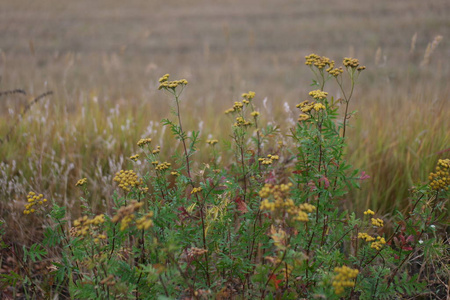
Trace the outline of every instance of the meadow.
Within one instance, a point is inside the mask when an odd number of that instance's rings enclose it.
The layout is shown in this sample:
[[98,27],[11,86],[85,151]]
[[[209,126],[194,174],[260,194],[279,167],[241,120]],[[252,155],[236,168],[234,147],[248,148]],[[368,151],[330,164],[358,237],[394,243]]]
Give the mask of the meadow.
[[[186,0],[170,5],[165,1],[107,1],[62,3],[46,0],[38,2],[18,1],[0,3],[0,92],[19,91],[0,94],[0,211],[4,229],[3,240],[9,245],[29,247],[43,238],[42,216],[23,214],[30,190],[45,195],[46,199],[66,208],[64,219],[69,227],[89,209],[92,216],[104,213],[114,216],[119,203],[117,186],[113,183],[117,172],[133,168],[142,177],[153,168],[144,159],[134,163],[130,157],[140,152],[139,139],[152,138],[152,146],[160,146],[160,159],[177,165],[184,156],[183,138],[173,140],[173,132],[160,121],[167,118],[175,122],[173,97],[159,90],[161,76],[169,72],[171,79],[185,78],[189,83],[183,90],[179,108],[187,138],[200,131],[199,141],[189,164],[193,174],[185,177],[188,186],[194,178],[201,178],[217,161],[225,171],[235,172],[233,165],[240,161],[233,150],[233,119],[224,113],[249,90],[257,92],[251,103],[260,109],[259,124],[267,124],[278,129],[267,136],[266,152],[274,152],[280,142],[288,149],[298,149],[295,141],[289,136],[299,123],[297,104],[307,99],[315,78],[305,63],[305,56],[315,53],[329,57],[340,65],[343,57],[356,57],[366,68],[360,75],[348,109],[352,113],[346,133],[342,160],[371,177],[339,197],[339,207],[361,215],[370,208],[385,220],[385,234],[396,233],[395,210],[405,213],[415,209],[414,190],[428,183],[439,159],[450,157],[450,62],[450,26],[448,1],[363,1],[357,5],[352,1],[235,1],[215,2]],[[274,171],[282,184],[290,180],[287,173],[298,167],[286,151]],[[436,221],[440,236],[448,242],[448,202],[443,201],[443,217]],[[331,100],[345,98],[338,84],[331,80],[325,86]],[[205,141],[218,139],[215,156],[211,159],[211,145]],[[342,105],[334,122],[342,124],[344,111]],[[76,184],[81,178],[88,178],[82,193]],[[277,287],[272,294],[275,298],[281,295]],[[352,81],[345,77],[344,86],[349,87]],[[253,263],[259,259],[260,253],[249,259]],[[7,248],[3,254],[5,259],[11,255]],[[285,249],[277,248],[276,252],[282,256]],[[235,188],[244,184],[236,178]],[[195,284],[187,284],[194,294]],[[262,181],[253,188],[262,188]]]

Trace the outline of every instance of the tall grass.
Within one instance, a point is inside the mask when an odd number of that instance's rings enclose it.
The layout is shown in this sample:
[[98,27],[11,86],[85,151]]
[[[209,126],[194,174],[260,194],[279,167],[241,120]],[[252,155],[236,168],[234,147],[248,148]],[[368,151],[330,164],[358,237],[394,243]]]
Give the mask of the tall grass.
[[[221,113],[239,97],[241,91],[257,88],[266,111],[263,121],[279,126],[283,131],[290,126],[289,118],[294,118],[294,106],[309,89],[304,83],[310,78],[302,66],[304,56],[311,48],[333,57],[356,55],[368,68],[351,106],[359,110],[348,133],[350,145],[346,155],[372,178],[365,188],[349,196],[348,205],[359,210],[370,204],[384,212],[393,206],[405,208],[410,186],[426,180],[426,175],[449,147],[450,111],[447,107],[450,91],[446,81],[450,73],[450,67],[446,58],[449,50],[446,1],[436,1],[429,5],[420,0],[401,4],[384,1],[356,6],[349,1],[323,6],[313,1],[303,6],[294,6],[288,1],[279,1],[276,5],[268,1],[256,7],[254,1],[243,1],[239,7],[191,1],[169,8],[150,1],[125,9],[116,1],[105,7],[99,2],[87,11],[83,2],[66,10],[43,1],[41,7],[18,1],[3,8],[1,22],[9,22],[2,36],[1,74],[0,91],[23,88],[28,95],[15,94],[0,96],[0,138],[4,138],[27,104],[42,92],[52,90],[54,94],[42,100],[23,116],[12,132],[9,141],[0,144],[0,183],[1,213],[6,218],[21,222],[16,209],[21,205],[28,190],[37,189],[62,201],[76,216],[78,199],[74,185],[80,177],[89,177],[90,204],[99,210],[108,204],[112,191],[109,187],[114,173],[131,163],[127,155],[137,150],[135,143],[140,138],[151,136],[162,146],[168,146],[170,135],[158,121],[169,113],[169,106],[161,105],[161,101],[169,101],[159,94],[154,79],[164,72],[188,79],[192,83],[189,102],[181,102],[187,128],[203,129],[205,141],[212,132],[215,138],[226,139],[228,120]],[[77,23],[83,18],[85,26],[72,26],[70,32],[65,32],[64,25]],[[430,53],[434,37],[439,34],[445,37]],[[163,148],[167,157],[173,154],[181,145]],[[188,32],[203,32],[204,35],[187,36],[178,29],[182,26]],[[338,86],[330,86],[329,93],[339,98]],[[198,153],[198,164],[209,162],[207,158]],[[45,32],[63,36],[58,42]],[[227,153],[221,153],[222,161],[232,160]],[[154,12],[154,18],[148,18],[145,10]],[[201,154],[207,145],[199,145]],[[96,26],[102,22],[111,26]]]

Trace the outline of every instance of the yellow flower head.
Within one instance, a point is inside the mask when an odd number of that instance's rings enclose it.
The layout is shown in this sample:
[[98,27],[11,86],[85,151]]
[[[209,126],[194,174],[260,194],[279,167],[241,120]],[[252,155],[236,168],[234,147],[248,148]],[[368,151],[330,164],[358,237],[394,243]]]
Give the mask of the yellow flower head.
[[27,215],[36,212],[36,209],[33,207],[42,206],[46,201],[47,203],[47,199],[43,198],[44,197],[43,194],[35,195],[37,194],[33,192],[29,192],[27,196],[27,204],[24,205],[25,210],[24,208],[23,214]]
[[118,172],[117,172],[113,180],[117,182],[119,187],[123,190],[127,192],[130,192],[132,187],[136,187],[142,184],[143,184],[143,182],[142,178],[139,178],[136,173],[132,170],[128,170],[126,171],[122,170]]
[[166,74],[160,78],[159,81],[160,84],[158,90],[164,89],[168,90],[169,89],[174,90],[179,86],[184,86],[188,84],[187,80],[185,79],[170,81],[168,80],[170,75],[168,74]]
[[137,161],[139,157],[139,154],[135,154],[137,155],[130,156],[130,159],[134,161]]
[[83,178],[79,180],[78,180],[76,184],[76,186],[83,186],[87,184],[87,178]]
[[140,147],[142,147],[151,143],[152,139],[151,138],[148,138],[144,139],[140,139],[137,144]]
[[350,58],[346,57],[345,59],[344,57],[343,64],[345,67],[356,68],[359,66],[359,62],[358,59]]
[[318,100],[322,100],[326,98],[328,94],[328,93],[321,90],[315,90],[310,92],[309,91],[309,95],[313,97],[314,99]]
[[360,272],[356,269],[352,269],[346,266],[341,266],[343,267],[337,267],[333,270],[336,274],[333,280],[332,285],[335,289],[335,293],[338,295],[342,294],[344,292],[344,288],[349,287],[354,287],[355,285],[354,279],[356,278],[359,273]]
[[371,210],[369,209],[365,211],[364,214],[365,215],[374,215],[375,213]]
[[383,227],[384,225],[383,220],[378,218],[373,218],[371,219],[372,225],[379,227]]
[[206,140],[206,143],[212,146],[213,146],[218,143],[218,140],[216,139],[208,140],[210,139]]
[[197,187],[199,188],[195,187],[194,187],[191,192],[191,194],[195,194],[201,192],[203,190],[202,187]]
[[448,191],[449,190],[450,182],[450,159],[439,159],[434,173],[432,172],[429,176],[431,190],[432,189],[437,191],[442,190]]
[[245,99],[250,101],[251,100],[255,97],[255,92],[251,91],[247,92],[249,93],[244,93],[243,92],[242,97]]

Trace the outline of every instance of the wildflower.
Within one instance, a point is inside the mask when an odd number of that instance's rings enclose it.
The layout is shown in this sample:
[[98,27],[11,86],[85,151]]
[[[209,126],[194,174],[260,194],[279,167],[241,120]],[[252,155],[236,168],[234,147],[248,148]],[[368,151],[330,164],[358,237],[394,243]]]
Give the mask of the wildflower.
[[212,146],[214,146],[217,142],[218,144],[218,140],[217,139],[213,139],[211,140],[206,140],[206,143]]
[[145,139],[140,139],[137,144],[138,146],[142,148],[144,146],[151,143],[152,139],[151,138],[147,138]]
[[71,234],[72,236],[81,237],[87,236],[88,234],[94,237],[98,238],[97,234],[93,233],[94,230],[98,228],[98,226],[105,222],[104,215],[105,214],[100,214],[91,219],[87,216],[83,216],[74,221],[73,225],[74,225],[73,229],[71,230]]
[[384,238],[382,237],[377,237],[377,240],[371,243],[370,247],[375,249],[379,251],[381,250],[384,244],[386,244],[386,242]]
[[152,226],[153,224],[151,217],[153,217],[153,212],[149,212],[149,213],[145,215],[136,221],[136,228],[142,230],[146,230]]
[[356,68],[359,66],[359,62],[358,59],[350,58],[345,58],[344,57],[343,64],[345,67]]
[[379,227],[383,227],[384,226],[383,221],[382,219],[376,218],[377,219],[373,218],[371,219],[372,225]]
[[139,154],[135,154],[137,155],[130,156],[130,159],[136,162],[138,160],[139,156]]
[[325,106],[324,105],[320,103],[318,103],[314,104],[314,107],[313,107],[315,111],[316,109],[317,113],[320,109],[321,110],[325,109]]
[[311,118],[310,117],[310,116],[306,114],[300,114],[298,120],[300,122],[305,121]]
[[359,66],[358,68],[357,66],[357,71],[361,72],[362,71],[366,69],[366,66]]
[[439,159],[434,173],[432,172],[429,176],[431,190],[432,189],[437,191],[442,190],[448,191],[449,190],[450,182],[450,159]]
[[76,186],[83,186],[87,184],[87,178],[81,178],[83,179],[79,179],[76,184]]
[[344,68],[341,67],[337,68],[327,69],[327,72],[331,75],[335,77],[336,77],[341,74],[343,73],[343,69]]
[[160,146],[156,146],[158,147],[152,151],[152,155],[153,153],[154,155],[160,153]]
[[160,90],[163,89],[170,89],[175,90],[179,85],[184,86],[188,84],[187,80],[185,79],[170,81],[168,80],[170,75],[168,74],[166,74],[160,78],[159,81],[160,84],[158,89]]
[[138,202],[134,200],[127,206],[123,206],[119,208],[116,215],[112,218],[112,222],[117,223],[118,223],[120,220],[121,224],[120,230],[122,231],[129,227],[129,224],[133,221],[134,217],[134,211],[135,213],[138,209],[144,205],[142,202]]
[[235,122],[234,126],[238,127],[245,126],[243,127],[248,126],[254,124],[250,122],[245,120],[243,117],[237,117],[236,120],[236,124]]
[[246,99],[250,101],[251,100],[255,97],[255,92],[251,91],[247,92],[249,93],[244,93],[242,94],[242,98]]
[[364,215],[374,215],[375,214],[372,210],[368,209],[369,210],[364,211]]
[[195,186],[191,192],[191,194],[193,194],[198,193],[202,191],[202,187],[198,187],[197,189]]
[[[260,197],[265,198],[261,201],[260,208],[262,210],[267,210],[274,214],[284,218],[286,213],[292,217],[292,220],[297,221],[306,222],[309,220],[307,214],[315,210],[315,206],[306,203],[296,206],[293,200],[289,196],[290,188],[292,187],[292,183],[286,184],[274,185],[266,183],[259,193]],[[274,201],[269,200],[268,198],[273,198]]]
[[330,68],[334,67],[334,61],[330,60],[328,57],[322,56],[322,57],[318,55],[314,54],[309,54],[311,55],[305,56],[305,64],[310,66],[314,66],[318,68],[320,70],[324,69],[327,66],[331,67]]
[[175,172],[171,172],[171,175],[176,177],[180,175],[178,172],[174,171]]
[[306,100],[296,105],[297,108],[301,108],[307,105],[308,105],[309,101],[310,100]]
[[361,239],[365,240],[367,242],[371,242],[376,240],[375,238],[366,233],[360,233],[362,232],[358,233],[358,238]]
[[252,111],[254,112],[251,112],[251,116],[256,117],[257,117],[261,114],[260,113],[256,111]]
[[233,106],[234,111],[240,111],[243,107],[243,103],[241,102],[235,102]]
[[307,113],[311,111],[314,107],[314,103],[313,101],[310,105],[306,105],[300,108],[300,109],[303,113]]
[[126,171],[122,170],[118,172],[117,172],[113,180],[119,183],[119,188],[127,192],[131,192],[131,187],[136,187],[142,184],[143,184],[143,182],[142,178],[138,178],[137,174],[132,170],[128,170]]
[[166,170],[170,168],[171,164],[167,162],[166,162],[159,164],[155,166],[155,169],[161,171],[162,171]]
[[37,207],[37,205],[43,205],[46,201],[47,203],[47,199],[43,198],[44,197],[43,194],[36,195],[36,193],[34,192],[29,192],[27,196],[27,204],[24,205],[25,210],[24,208],[23,214],[27,215],[36,212],[36,209],[33,207]]
[[335,290],[335,293],[338,295],[343,293],[345,287],[354,287],[355,285],[354,279],[356,278],[359,273],[360,272],[356,269],[352,269],[346,266],[341,266],[343,267],[336,267],[334,270],[335,273],[337,273],[334,278],[332,284]]
[[320,90],[316,90],[309,92],[309,95],[313,97],[314,99],[321,100],[325,99],[327,97],[328,93]]

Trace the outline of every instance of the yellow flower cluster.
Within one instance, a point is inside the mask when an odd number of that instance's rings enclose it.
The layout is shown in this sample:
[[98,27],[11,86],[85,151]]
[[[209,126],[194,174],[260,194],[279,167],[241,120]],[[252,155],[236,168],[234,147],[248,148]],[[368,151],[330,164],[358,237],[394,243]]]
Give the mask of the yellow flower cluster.
[[143,182],[142,178],[138,178],[137,174],[132,170],[126,170],[128,171],[120,170],[121,171],[117,172],[113,180],[119,183],[118,187],[127,192],[130,192],[132,187],[136,187],[142,184],[143,184]]
[[334,66],[334,61],[330,60],[328,57],[316,55],[317,54],[311,54],[307,56],[305,56],[305,64],[310,66],[314,66],[318,68],[319,69],[324,69],[327,65],[329,68],[333,68]]
[[186,79],[171,81],[168,80],[170,75],[168,74],[166,74],[160,78],[159,81],[160,84],[158,89],[160,90],[163,89],[170,89],[174,90],[175,89],[180,85],[187,85],[188,83]]
[[134,161],[137,161],[139,157],[139,154],[135,154],[137,155],[130,156],[130,159]]
[[328,94],[328,93],[321,90],[314,90],[310,92],[309,91],[309,95],[315,99],[318,100],[322,100],[326,98]]
[[152,139],[151,138],[147,138],[145,139],[140,139],[137,144],[140,147],[142,147],[146,145],[151,143]]
[[241,109],[242,111],[243,105],[246,103],[242,102],[235,102],[232,108],[226,110],[225,113],[226,114],[227,114],[240,111]]
[[366,69],[366,67],[364,66],[360,66],[359,63],[358,59],[350,58],[344,58],[343,63],[344,66],[348,68],[356,69],[357,71],[361,71]]
[[374,215],[375,213],[371,210],[369,209],[365,211],[364,214],[365,215]]
[[358,238],[361,239],[365,240],[366,242],[370,242],[375,241],[375,238],[366,233],[360,233],[362,232],[358,233]]
[[249,93],[244,93],[242,94],[242,98],[247,99],[245,100],[251,101],[255,96],[255,92],[251,91],[247,92]]
[[367,242],[371,242],[370,247],[375,249],[379,251],[379,249],[380,251],[385,243],[386,245],[386,242],[384,238],[379,236],[376,238],[366,233],[358,233],[358,238],[361,239],[365,240]]
[[120,230],[122,231],[126,229],[134,218],[134,214],[138,209],[144,205],[142,202],[138,202],[134,200],[127,206],[123,206],[118,210],[116,215],[112,218],[112,222],[116,223],[120,221],[121,225]]
[[93,226],[97,227],[101,224],[105,222],[104,215],[105,214],[100,214],[91,219],[86,216],[81,217],[74,221],[73,226],[74,224],[74,230],[72,230],[72,235],[78,237],[83,237],[88,235],[88,234],[94,238],[97,243],[100,239],[106,239],[106,235],[102,234],[93,233],[90,229],[92,229],[91,226]]
[[210,139],[206,140],[206,143],[212,146],[214,146],[217,142],[218,144],[218,140],[216,139],[208,140]]
[[357,59],[345,57],[343,61],[343,65],[346,67],[357,68],[359,65],[359,60]]
[[261,114],[260,113],[256,111],[252,111],[254,112],[251,112],[251,116],[256,117],[257,117]]
[[[277,185],[267,184],[260,190],[259,194],[262,199],[263,197],[260,207],[261,210],[268,210],[275,214],[278,214],[282,216],[286,213],[293,217],[293,220],[304,222],[309,221],[307,213],[313,212],[315,210],[315,206],[306,203],[296,206],[293,200],[289,196],[290,188],[292,187],[292,183],[288,184],[283,184]],[[269,197],[273,198],[275,200],[270,202]]]
[[37,194],[33,192],[29,192],[27,196],[27,204],[25,204],[25,210],[22,212],[26,215],[32,213],[33,213],[36,211],[34,207],[37,205],[43,205],[46,201],[47,203],[47,199],[43,199],[43,195],[42,194],[36,195]]
[[237,117],[236,119],[236,123],[234,123],[234,126],[238,127],[245,126],[243,127],[247,126],[251,126],[253,123],[249,121],[247,121],[242,117]]
[[373,218],[371,219],[372,225],[379,227],[383,227],[384,225],[384,223],[382,219],[377,218]]
[[306,114],[300,114],[298,120],[300,122],[305,121],[311,118],[310,117],[310,116]]
[[274,160],[279,160],[279,156],[278,155],[274,155],[268,154],[266,158],[261,158],[257,159],[262,162],[260,163],[264,165],[269,165],[273,163]]
[[346,266],[341,266],[343,267],[335,267],[334,272],[338,274],[336,274],[333,280],[332,285],[334,287],[335,291],[336,294],[339,295],[343,293],[345,287],[355,287],[355,282],[354,280],[360,272],[356,269],[352,269]]
[[191,192],[191,194],[193,194],[201,192],[203,190],[202,187],[194,187]]
[[79,179],[76,184],[76,186],[83,186],[87,184],[87,178],[81,178],[83,179]]
[[[311,118],[310,114],[313,110],[317,112],[318,112],[327,108],[321,103],[317,102],[317,103],[313,101],[311,103],[308,99],[296,105],[296,107],[300,109],[302,113],[299,116],[298,121],[300,122],[305,121]],[[323,92],[319,90],[315,91],[310,92],[310,95],[317,99],[321,99],[321,97],[326,97],[327,92]]]
[[295,106],[298,108],[300,108],[300,109],[303,113],[307,113],[311,111],[314,107],[315,102],[314,101],[310,102],[307,100],[304,101],[299,104]]
[[170,175],[174,176],[178,176],[181,175],[177,172],[175,171],[170,173],[172,174]]
[[153,212],[149,212],[149,213],[143,216],[136,221],[136,228],[140,230],[146,230],[152,226],[153,224],[151,217],[153,217]]
[[343,68],[341,67],[337,68],[335,68],[327,69],[327,72],[331,75],[335,77],[336,77],[341,74],[343,73]]
[[321,103],[315,103],[313,107],[313,109],[317,111],[317,112],[321,110],[324,110],[326,107]]
[[371,244],[370,247],[375,249],[379,251],[379,249],[380,251],[385,243],[386,245],[386,242],[384,238],[379,236],[378,236],[376,241]]
[[155,169],[159,171],[163,171],[169,169],[171,165],[171,163],[165,162],[158,164],[155,166]]
[[432,189],[437,191],[442,189],[446,191],[450,190],[449,189],[450,183],[450,159],[439,159],[434,173],[430,173],[429,178],[430,182],[430,186]]
[[152,154],[156,154],[160,153],[160,146],[156,146],[158,147],[152,151]]

